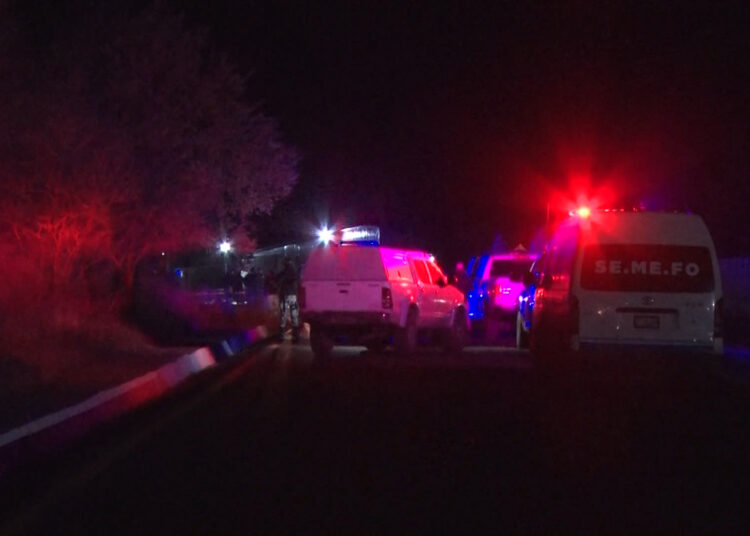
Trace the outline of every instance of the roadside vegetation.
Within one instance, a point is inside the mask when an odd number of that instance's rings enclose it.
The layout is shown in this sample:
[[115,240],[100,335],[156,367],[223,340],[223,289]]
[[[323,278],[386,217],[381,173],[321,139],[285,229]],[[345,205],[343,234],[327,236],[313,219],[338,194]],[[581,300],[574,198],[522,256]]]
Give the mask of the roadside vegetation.
[[297,151],[283,140],[277,122],[247,98],[246,77],[212,47],[209,33],[188,26],[182,17],[160,4],[121,2],[93,3],[76,1],[0,2],[0,173],[0,362],[7,375],[52,384],[60,373],[70,380],[96,374],[92,362],[105,359],[137,360],[163,352],[124,320],[131,310],[136,269],[143,258],[194,248],[210,248],[225,237],[247,252],[255,246],[249,227],[250,218],[269,213],[277,201],[287,196],[297,181]]

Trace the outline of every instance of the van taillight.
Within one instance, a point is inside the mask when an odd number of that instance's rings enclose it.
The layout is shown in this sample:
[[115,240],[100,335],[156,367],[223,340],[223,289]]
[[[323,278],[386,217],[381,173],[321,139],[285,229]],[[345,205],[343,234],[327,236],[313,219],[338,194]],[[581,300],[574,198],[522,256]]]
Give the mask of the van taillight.
[[300,309],[304,308],[306,304],[306,291],[304,286],[300,286],[299,288],[298,299],[298,304]]
[[723,337],[724,329],[724,319],[723,302],[723,298],[716,301],[714,309],[714,338]]
[[393,309],[393,303],[391,289],[388,287],[382,287],[381,297],[382,303],[382,309]]
[[580,310],[579,302],[578,298],[574,295],[570,293],[569,300],[569,335],[575,335],[579,334]]

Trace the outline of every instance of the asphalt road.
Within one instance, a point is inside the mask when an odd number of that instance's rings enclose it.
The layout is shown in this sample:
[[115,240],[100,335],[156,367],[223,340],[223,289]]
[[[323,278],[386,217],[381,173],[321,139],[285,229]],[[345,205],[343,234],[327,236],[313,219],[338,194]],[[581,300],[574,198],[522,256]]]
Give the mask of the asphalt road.
[[507,348],[472,348],[460,356],[426,350],[408,359],[391,353],[371,354],[360,348],[340,348],[325,362],[315,362],[307,346],[270,345],[228,367],[216,369],[169,399],[108,426],[56,458],[10,476],[0,483],[0,534],[143,534],[382,533],[472,534],[477,532],[576,533],[747,533],[750,512],[750,385],[742,359],[722,363],[698,362],[690,355],[644,355],[628,360],[609,358],[579,370],[541,374],[532,367],[530,355]]

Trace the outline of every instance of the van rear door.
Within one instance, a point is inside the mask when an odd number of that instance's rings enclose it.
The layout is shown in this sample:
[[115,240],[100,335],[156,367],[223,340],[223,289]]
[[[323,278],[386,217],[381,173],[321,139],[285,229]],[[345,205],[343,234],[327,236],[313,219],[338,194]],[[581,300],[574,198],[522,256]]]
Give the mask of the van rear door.
[[693,246],[645,244],[594,244],[585,246],[581,263],[579,300],[580,306],[580,339],[587,340],[676,344],[710,344],[713,340],[715,275],[710,251],[707,247]]

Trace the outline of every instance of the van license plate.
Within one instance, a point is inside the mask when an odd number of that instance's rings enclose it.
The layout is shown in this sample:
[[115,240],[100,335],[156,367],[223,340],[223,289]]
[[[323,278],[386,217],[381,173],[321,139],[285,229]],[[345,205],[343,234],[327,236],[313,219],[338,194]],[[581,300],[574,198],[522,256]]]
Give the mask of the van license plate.
[[660,321],[659,316],[653,315],[634,315],[634,327],[640,329],[659,329],[660,325]]

